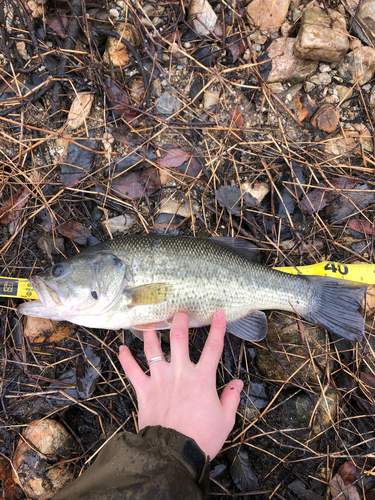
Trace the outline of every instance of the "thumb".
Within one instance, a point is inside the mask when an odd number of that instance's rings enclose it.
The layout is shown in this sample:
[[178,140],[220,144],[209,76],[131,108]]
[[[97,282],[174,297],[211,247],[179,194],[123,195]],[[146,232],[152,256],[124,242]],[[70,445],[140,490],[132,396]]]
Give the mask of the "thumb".
[[235,379],[230,382],[226,386],[221,394],[220,401],[228,416],[234,419],[235,417],[236,411],[240,401],[240,393],[243,388],[243,383],[240,379]]

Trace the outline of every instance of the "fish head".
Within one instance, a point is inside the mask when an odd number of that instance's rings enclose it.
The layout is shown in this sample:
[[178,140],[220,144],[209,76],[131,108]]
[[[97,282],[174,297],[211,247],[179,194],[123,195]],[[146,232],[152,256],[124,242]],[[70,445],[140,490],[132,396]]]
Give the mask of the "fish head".
[[45,271],[30,278],[31,283],[39,298],[31,302],[22,303],[19,307],[19,312],[26,315],[57,320],[69,320],[73,322],[75,318],[88,315],[99,316],[106,312],[121,295],[128,265],[109,251],[95,251],[93,252],[84,252],[51,267]]

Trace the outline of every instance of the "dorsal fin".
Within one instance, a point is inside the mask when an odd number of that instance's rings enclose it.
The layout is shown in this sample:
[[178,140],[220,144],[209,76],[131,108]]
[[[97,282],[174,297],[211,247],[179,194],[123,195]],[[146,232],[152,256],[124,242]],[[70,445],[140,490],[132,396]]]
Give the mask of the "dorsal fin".
[[215,237],[216,236],[208,238],[212,241],[232,249],[238,253],[242,255],[248,259],[254,262],[258,262],[258,256],[260,249],[254,244],[243,238],[235,238],[227,236],[223,236]]

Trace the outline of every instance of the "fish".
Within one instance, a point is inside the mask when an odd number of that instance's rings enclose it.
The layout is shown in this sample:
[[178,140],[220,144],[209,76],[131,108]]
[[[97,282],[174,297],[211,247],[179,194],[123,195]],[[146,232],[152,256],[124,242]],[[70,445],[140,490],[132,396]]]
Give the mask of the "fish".
[[86,327],[112,330],[129,329],[142,339],[142,331],[170,329],[174,315],[179,311],[189,315],[189,327],[201,327],[211,324],[214,313],[221,309],[226,313],[228,331],[242,339],[258,342],[266,336],[268,328],[266,310],[279,310],[293,312],[306,320],[352,341],[362,341],[364,334],[364,319],[359,310],[367,288],[362,284],[318,276],[291,275],[254,263],[254,253],[243,238],[218,237],[200,238],[181,236],[147,234],[122,236],[91,247],[29,278],[40,299],[21,304],[18,309],[21,314],[58,320],[66,320]]

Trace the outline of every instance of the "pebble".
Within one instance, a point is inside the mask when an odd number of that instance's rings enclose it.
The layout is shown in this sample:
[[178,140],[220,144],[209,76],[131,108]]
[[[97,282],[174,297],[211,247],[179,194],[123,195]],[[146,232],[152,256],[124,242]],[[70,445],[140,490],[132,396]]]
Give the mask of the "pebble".
[[[348,99],[352,96],[353,92],[353,88],[347,87],[343,85],[338,85],[334,88],[336,88],[339,100],[339,102]],[[350,101],[348,101],[341,104],[341,108],[346,108],[350,105]]]
[[189,10],[188,21],[193,25],[196,32],[203,36],[211,35],[209,34],[214,31],[217,20],[217,16],[213,9],[207,0],[192,0],[190,4]]
[[319,77],[320,84],[324,85],[328,85],[330,84],[332,80],[331,76],[327,73],[321,73],[320,72]]
[[322,73],[331,72],[332,70],[329,64],[325,63],[320,63],[319,66],[319,71]]
[[162,114],[166,115],[170,115],[175,113],[179,111],[180,107],[180,103],[176,95],[168,92],[164,92],[160,97],[156,99],[156,112]]
[[345,56],[338,70],[338,74],[346,81],[351,84],[358,82],[360,85],[364,85],[370,80],[371,80],[375,73],[375,51],[372,47],[364,46],[360,44]]
[[302,15],[300,29],[296,38],[296,42],[294,46],[294,53],[297,57],[320,61],[331,62],[338,62],[344,57],[349,48],[349,41],[346,29],[346,20],[340,13],[329,9],[326,10],[317,6],[312,6],[304,11]]
[[209,109],[217,104],[219,99],[220,91],[207,91],[204,93],[203,100],[203,105],[204,109]]
[[317,70],[318,62],[299,58],[294,55],[293,48],[295,41],[293,38],[279,38],[271,43],[267,51],[269,56],[272,60],[272,68],[267,79],[267,83],[280,82],[284,82],[297,83],[305,80]]
[[339,114],[336,108],[331,104],[325,104],[320,107],[317,111],[312,117],[310,121],[311,125],[316,128],[325,132],[330,133],[334,132],[336,130],[339,120]]
[[112,18],[117,19],[118,19],[119,15],[119,13],[117,9],[110,9],[109,12],[109,14]]
[[310,92],[315,88],[315,84],[314,83],[310,81],[306,81],[304,84],[304,89],[306,93],[308,93]]
[[333,95],[329,95],[324,98],[324,103],[331,104],[338,104],[340,101],[339,97],[337,95],[331,94]]
[[277,32],[284,21],[288,12],[290,0],[279,0],[276,2],[273,0],[252,0],[246,8],[247,13],[262,32],[268,30],[272,32]]
[[[125,45],[120,42],[116,38],[112,37],[108,37],[107,39],[105,51],[103,55],[103,62],[107,65],[113,64],[115,66],[126,66],[129,62],[129,56]],[[140,45],[140,41],[136,30],[133,26],[129,24],[125,25],[124,23],[119,23],[116,27],[116,32],[124,37],[124,39],[136,47]]]
[[152,81],[151,88],[151,95],[154,97],[160,97],[162,93],[162,88],[159,80],[154,80]]

